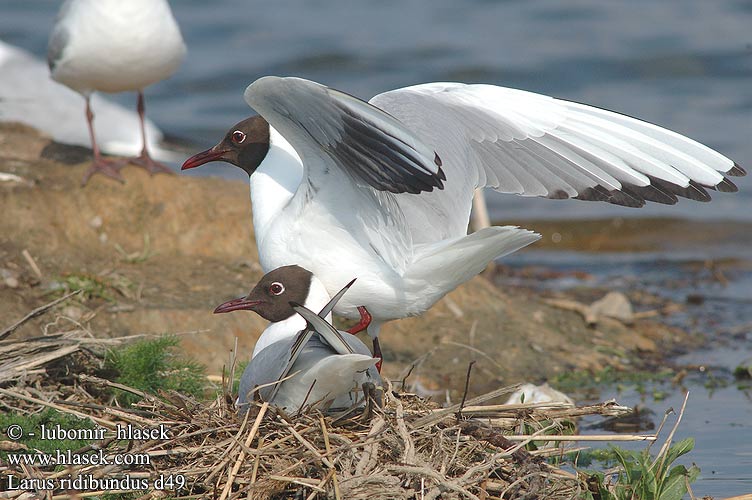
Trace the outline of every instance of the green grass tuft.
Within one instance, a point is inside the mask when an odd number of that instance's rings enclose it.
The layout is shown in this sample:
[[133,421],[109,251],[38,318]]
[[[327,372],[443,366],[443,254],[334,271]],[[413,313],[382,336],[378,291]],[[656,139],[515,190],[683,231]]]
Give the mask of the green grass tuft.
[[737,381],[745,381],[752,380],[752,360],[747,360],[737,366],[734,370],[733,375]]
[[[176,353],[179,340],[176,336],[163,336],[159,338],[139,341],[127,346],[109,351],[105,359],[105,368],[116,373],[115,381],[122,384],[148,393],[157,394],[159,390],[173,390],[201,397],[206,383],[203,366],[192,360],[181,357]],[[124,403],[131,404],[139,400],[138,396],[119,390],[118,398]]]
[[[39,450],[45,453],[53,453],[57,450],[64,451],[70,450],[75,451],[91,443],[86,440],[63,440],[41,439],[40,430],[42,424],[51,429],[57,425],[66,430],[77,429],[95,429],[95,425],[91,420],[83,419],[48,408],[41,413],[27,415],[15,413],[0,414],[0,432],[5,436],[5,430],[11,425],[20,425],[24,431],[24,437],[17,441],[29,448],[29,453]],[[7,460],[8,452],[0,451],[0,458]],[[30,433],[36,434],[31,438]],[[12,453],[20,453],[16,451]]]

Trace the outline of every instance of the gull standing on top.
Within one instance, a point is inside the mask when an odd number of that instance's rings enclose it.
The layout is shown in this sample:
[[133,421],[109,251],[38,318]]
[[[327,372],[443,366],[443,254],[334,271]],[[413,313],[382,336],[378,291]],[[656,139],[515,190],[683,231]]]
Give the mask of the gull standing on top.
[[296,263],[312,271],[331,293],[352,275],[359,280],[335,308],[336,313],[368,323],[367,311],[373,317],[367,330],[374,339],[375,356],[380,357],[376,340],[382,322],[422,313],[450,291],[484,269],[489,262],[538,240],[538,234],[513,227],[491,227],[466,235],[474,189],[484,187],[525,196],[603,201],[637,208],[650,201],[672,205],[680,197],[709,202],[708,190],[736,191],[736,186],[725,177],[746,174],[739,166],[716,151],[667,129],[613,112],[524,91],[488,85],[430,83],[381,93],[367,102],[303,78],[262,77],[245,90],[245,101],[260,114],[238,123],[218,145],[185,161],[183,170],[217,160],[228,161],[249,173],[255,232],[261,266],[265,270]]
[[[351,407],[359,401],[359,390],[364,382],[379,386],[383,383],[375,365],[381,360],[374,359],[367,347],[354,335],[343,335],[329,324],[332,309],[352,285],[355,279],[332,298],[320,282],[310,271],[294,265],[276,269],[265,275],[247,296],[225,302],[215,309],[214,313],[224,313],[241,310],[253,311],[271,322],[256,343],[252,358],[241,378],[239,390],[239,406],[243,413],[249,400],[249,393],[260,386],[259,394],[265,400],[289,410],[298,410],[304,405],[324,404],[338,410]],[[274,384],[291,374],[291,379]],[[317,317],[312,311],[321,311]]]
[[[121,181],[119,170],[128,161],[143,167],[153,174],[157,172],[171,173],[170,169],[152,159],[148,151],[144,121],[145,110],[143,89],[172,75],[180,65],[186,53],[186,47],[167,0],[67,0],[62,6],[50,36],[48,48],[48,62],[52,78],[80,93],[86,101],[86,115],[94,157],[92,164],[82,180],[84,185],[93,174],[98,172]],[[102,157],[97,144],[93,124],[94,114],[90,105],[90,96],[95,91],[112,93],[128,91],[138,91],[137,109],[139,114],[143,147],[140,156],[127,160],[110,160]]]

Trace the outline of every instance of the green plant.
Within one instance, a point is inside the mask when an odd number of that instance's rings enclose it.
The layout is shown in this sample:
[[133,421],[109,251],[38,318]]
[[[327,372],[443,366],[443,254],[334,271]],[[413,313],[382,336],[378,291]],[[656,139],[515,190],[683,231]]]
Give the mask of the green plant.
[[[175,349],[179,344],[179,339],[174,336],[163,336],[158,338],[139,341],[125,347],[111,350],[107,354],[105,360],[105,368],[116,372],[115,381],[141,391],[154,394],[161,390],[174,390],[198,396],[202,395],[205,383],[204,368],[194,361],[180,357]],[[139,400],[138,396],[124,391],[118,391],[118,396],[124,403],[131,404]]]
[[137,285],[123,275],[111,271],[105,275],[93,275],[85,273],[67,273],[55,279],[49,293],[53,295],[62,296],[70,292],[80,290],[77,300],[82,303],[94,299],[99,299],[113,304],[119,296],[131,299],[137,299]]
[[752,360],[746,360],[737,366],[734,370],[733,375],[737,381],[746,380],[752,380]]
[[56,280],[56,286],[53,292],[61,295],[77,290],[81,290],[81,300],[101,299],[111,303],[115,301],[114,289],[106,280],[101,277],[85,274],[66,274]]
[[244,373],[245,369],[250,361],[249,360],[237,363],[234,373],[234,377],[232,385],[232,390],[233,394],[237,394],[239,389],[239,383],[243,373]]
[[664,447],[656,457],[651,456],[649,448],[641,451],[629,451],[612,445],[608,449],[620,467],[614,475],[601,472],[590,472],[591,477],[597,479],[591,483],[591,490],[588,498],[596,500],[634,500],[645,499],[668,500],[681,500],[688,490],[688,485],[697,479],[700,470],[695,464],[688,468],[681,464],[672,465],[678,458],[692,450],[694,446],[694,438],[687,438],[668,447]]
[[121,261],[131,264],[135,264],[142,263],[148,260],[154,253],[151,249],[149,233],[144,233],[143,237],[144,243],[142,250],[130,253],[126,252],[122,247],[122,246],[116,243],[114,245],[115,250],[121,255]]
[[[80,439],[55,439],[41,433],[43,424],[47,429],[54,429],[58,426],[64,430],[96,429],[92,420],[83,419],[48,408],[40,413],[28,415],[17,413],[0,414],[0,434],[5,435],[4,430],[13,425],[19,425],[23,430],[23,437],[17,441],[28,449],[28,453],[33,453],[33,449],[46,453],[53,453],[57,451],[77,450],[89,444],[91,441]],[[0,458],[7,460],[8,453],[0,450]]]

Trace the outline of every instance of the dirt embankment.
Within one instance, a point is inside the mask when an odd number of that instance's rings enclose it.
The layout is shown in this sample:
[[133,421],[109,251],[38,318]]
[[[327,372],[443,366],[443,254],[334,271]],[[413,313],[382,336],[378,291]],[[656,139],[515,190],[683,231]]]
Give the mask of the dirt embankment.
[[[60,321],[79,321],[96,336],[199,332],[181,337],[186,351],[209,367],[209,373],[219,373],[238,337],[239,359],[246,359],[266,322],[252,314],[212,315],[213,308],[224,300],[245,294],[261,275],[250,220],[250,201],[246,183],[219,179],[160,175],[153,177],[134,167],[124,168],[125,185],[96,175],[84,189],[78,186],[86,165],[86,150],[55,144],[32,129],[18,125],[0,124],[0,172],[19,176],[21,180],[0,181],[0,330],[55,297],[55,289],[85,287],[86,297],[59,308]],[[604,320],[594,328],[588,327],[580,314],[548,306],[532,293],[511,289],[501,290],[479,276],[446,297],[422,317],[393,322],[382,329],[386,374],[394,379],[415,360],[422,359],[409,378],[427,390],[462,390],[469,361],[477,360],[470,390],[475,394],[498,384],[526,380],[540,380],[571,369],[599,369],[629,353],[655,353],[686,340],[685,334],[650,321],[638,321],[632,328],[614,320]],[[37,336],[54,314],[29,322],[13,335]]]

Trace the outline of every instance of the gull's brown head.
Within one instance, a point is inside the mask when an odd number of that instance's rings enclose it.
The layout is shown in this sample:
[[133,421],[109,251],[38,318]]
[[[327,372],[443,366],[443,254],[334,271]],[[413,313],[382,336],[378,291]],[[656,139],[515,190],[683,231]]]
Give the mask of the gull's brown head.
[[308,296],[313,276],[311,272],[297,265],[291,265],[278,268],[264,275],[261,279],[247,296],[227,301],[216,308],[214,313],[225,313],[240,310],[249,310],[255,312],[269,321],[276,322],[284,320],[296,313],[289,302],[304,304]]
[[253,116],[238,123],[229,130],[221,142],[208,150],[197,154],[186,160],[182,166],[182,170],[192,169],[213,161],[224,161],[239,167],[251,175],[258,167],[265,157],[269,149],[270,134],[268,122],[260,116]]

